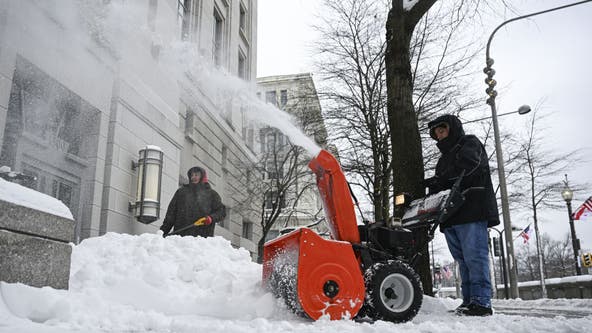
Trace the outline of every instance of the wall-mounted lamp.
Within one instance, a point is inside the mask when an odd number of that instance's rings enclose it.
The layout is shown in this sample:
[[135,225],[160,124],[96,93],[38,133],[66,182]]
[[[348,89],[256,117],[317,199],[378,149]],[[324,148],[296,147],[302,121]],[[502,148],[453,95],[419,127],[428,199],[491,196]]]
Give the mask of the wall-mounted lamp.
[[159,218],[160,210],[160,198],[163,160],[163,152],[159,146],[148,145],[139,151],[139,159],[137,163],[132,161],[132,168],[138,170],[137,175],[137,188],[135,204],[130,203],[130,208],[135,210],[134,215],[139,222],[147,224],[155,221]]

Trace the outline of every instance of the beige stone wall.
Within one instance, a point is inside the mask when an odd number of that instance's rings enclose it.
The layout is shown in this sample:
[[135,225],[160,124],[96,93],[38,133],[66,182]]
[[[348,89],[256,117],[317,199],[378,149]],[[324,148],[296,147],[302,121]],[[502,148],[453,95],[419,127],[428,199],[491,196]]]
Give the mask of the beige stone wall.
[[[92,142],[92,153],[76,162],[84,167],[71,179],[77,189],[76,216],[82,238],[96,236],[112,231],[134,234],[157,231],[170,200],[189,167],[200,164],[208,169],[213,187],[222,195],[224,202],[231,210],[243,194],[233,165],[228,161],[254,159],[254,154],[246,145],[242,133],[243,124],[240,110],[233,109],[228,121],[221,116],[214,97],[192,92],[188,93],[160,63],[157,40],[148,38],[122,39],[105,44],[84,31],[70,32],[66,29],[71,22],[63,23],[58,5],[29,0],[1,2],[0,11],[0,148],[4,139],[12,82],[18,58],[24,59],[85,103],[98,115]],[[190,36],[204,54],[211,51],[214,6],[223,8],[225,15],[224,67],[231,73],[237,74],[239,49],[246,57],[247,79],[254,79],[256,68],[256,0],[227,1],[223,0],[196,1],[192,4],[194,28]],[[160,220],[148,225],[137,222],[128,209],[128,203],[134,200],[136,188],[136,171],[131,168],[132,161],[138,161],[138,151],[146,145],[160,146],[164,152]],[[134,14],[146,20],[146,27],[165,40],[180,33],[177,17],[177,1],[158,0],[155,7],[150,7],[151,1],[135,2]],[[230,239],[234,246],[243,246],[252,252],[257,252],[253,241],[241,239],[243,216],[231,213],[227,225],[218,228],[216,233]],[[39,164],[40,171],[66,176],[67,154],[56,152],[55,157],[64,161],[47,166]],[[239,32],[240,5],[248,16],[248,29]],[[23,165],[18,157],[13,169],[19,170]],[[193,126],[186,126],[188,116],[193,118]],[[20,150],[17,156],[25,156],[28,152]],[[261,231],[254,230],[254,241]],[[46,187],[44,192],[51,194],[51,189]],[[123,21],[117,21],[121,25],[130,24]],[[65,15],[65,21],[73,18]],[[113,28],[107,24],[104,29]],[[38,160],[46,159],[37,155]]]

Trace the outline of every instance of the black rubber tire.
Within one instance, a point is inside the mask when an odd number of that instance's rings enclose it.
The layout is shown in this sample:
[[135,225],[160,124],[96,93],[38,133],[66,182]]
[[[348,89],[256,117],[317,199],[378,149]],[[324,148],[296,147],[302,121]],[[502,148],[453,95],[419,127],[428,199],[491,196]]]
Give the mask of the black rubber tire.
[[421,306],[423,298],[423,291],[419,277],[415,271],[408,265],[400,261],[394,260],[386,262],[377,263],[365,271],[366,297],[364,306],[365,314],[369,317],[375,320],[383,320],[397,323],[411,321],[418,312]]

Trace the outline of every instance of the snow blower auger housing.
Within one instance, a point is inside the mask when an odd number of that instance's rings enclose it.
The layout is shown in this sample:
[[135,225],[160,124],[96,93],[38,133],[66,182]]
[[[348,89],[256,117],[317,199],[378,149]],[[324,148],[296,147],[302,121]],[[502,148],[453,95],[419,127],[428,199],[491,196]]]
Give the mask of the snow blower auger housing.
[[270,289],[276,297],[283,298],[288,307],[296,313],[307,316],[315,320],[327,315],[333,320],[347,318],[365,317],[396,322],[410,321],[417,313],[421,306],[423,294],[419,277],[407,262],[413,255],[413,240],[410,231],[400,227],[394,228],[380,222],[358,227],[351,191],[339,163],[329,152],[322,150],[309,164],[310,169],[315,173],[332,239],[324,239],[309,228],[301,228],[269,241],[264,245],[263,266],[263,285]]

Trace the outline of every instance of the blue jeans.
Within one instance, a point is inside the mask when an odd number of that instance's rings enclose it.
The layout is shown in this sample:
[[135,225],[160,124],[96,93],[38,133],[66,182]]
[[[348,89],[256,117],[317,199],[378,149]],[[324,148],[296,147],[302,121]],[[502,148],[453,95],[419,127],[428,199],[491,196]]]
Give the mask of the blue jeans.
[[471,303],[486,307],[491,307],[491,285],[489,269],[487,221],[480,221],[471,223],[451,226],[444,229],[444,232],[448,246],[452,256],[458,263],[462,282],[461,286],[463,299],[463,304],[467,305]]

